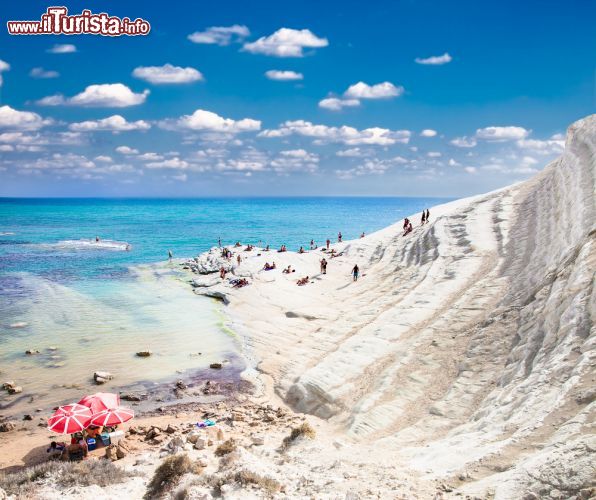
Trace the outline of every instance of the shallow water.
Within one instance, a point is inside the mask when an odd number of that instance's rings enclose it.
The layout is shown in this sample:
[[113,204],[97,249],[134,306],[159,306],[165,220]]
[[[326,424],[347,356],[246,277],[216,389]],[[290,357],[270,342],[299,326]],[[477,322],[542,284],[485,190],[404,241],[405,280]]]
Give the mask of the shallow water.
[[[0,392],[1,413],[6,414],[48,407],[96,389],[90,378],[95,370],[107,370],[115,375],[114,381],[101,389],[131,385],[141,381],[168,381],[238,353],[239,345],[224,328],[221,306],[208,298],[194,296],[179,267],[166,261],[168,249],[178,258],[194,256],[216,245],[219,237],[225,245],[237,241],[268,244],[276,247],[284,243],[291,249],[307,246],[312,238],[321,245],[327,237],[333,240],[341,229],[344,239],[357,238],[363,230],[368,233],[386,226],[412,213],[447,200],[411,198],[304,198],[270,199],[134,200],[0,200],[0,381],[13,380],[24,389],[19,397]],[[135,352],[148,349],[155,353],[149,358],[137,358]],[[39,350],[40,354],[26,355],[26,349]]]

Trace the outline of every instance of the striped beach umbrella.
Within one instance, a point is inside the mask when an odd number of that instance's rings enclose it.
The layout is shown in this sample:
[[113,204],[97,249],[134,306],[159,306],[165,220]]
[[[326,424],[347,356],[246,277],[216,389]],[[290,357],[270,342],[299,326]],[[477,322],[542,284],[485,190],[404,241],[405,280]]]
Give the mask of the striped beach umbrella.
[[102,426],[100,427],[119,425],[133,418],[134,414],[133,410],[123,407],[117,407],[119,408],[107,409],[93,416],[88,425]]
[[76,403],[59,407],[55,412],[48,420],[48,430],[60,434],[72,434],[81,431],[87,427],[92,416],[92,412],[91,409],[85,406]]
[[79,401],[78,404],[85,406],[91,409],[92,414],[95,415],[105,410],[116,408],[120,406],[120,398],[118,394],[112,393],[97,393],[86,396]]

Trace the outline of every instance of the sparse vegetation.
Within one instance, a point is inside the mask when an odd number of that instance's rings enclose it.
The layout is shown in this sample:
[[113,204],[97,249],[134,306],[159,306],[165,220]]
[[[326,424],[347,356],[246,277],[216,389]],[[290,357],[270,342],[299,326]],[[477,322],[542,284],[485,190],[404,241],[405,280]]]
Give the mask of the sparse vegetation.
[[68,462],[50,461],[24,469],[18,472],[0,475],[0,488],[4,489],[8,494],[23,498],[32,498],[32,492],[42,480],[49,479],[58,487],[66,488],[76,486],[84,486],[97,485],[101,487],[116,483],[122,483],[128,478],[136,476],[136,472],[128,472],[107,460],[98,460],[100,461]]
[[237,472],[228,474],[221,476],[213,475],[206,479],[206,483],[210,486],[214,488],[217,495],[221,495],[221,487],[226,484],[237,483],[244,487],[253,484],[255,485],[271,496],[278,492],[282,489],[282,485],[276,480],[270,477],[262,476],[252,471],[246,470],[242,470]]
[[303,422],[299,427],[293,428],[289,436],[287,436],[283,439],[281,447],[282,451],[287,450],[292,444],[295,440],[302,436],[312,439],[316,438],[316,432],[312,426],[307,422]]
[[214,451],[215,456],[221,457],[230,453],[237,449],[237,445],[234,439],[228,439],[228,440],[224,442],[216,448],[215,453]]
[[145,498],[148,499],[160,498],[168,491],[172,489],[181,477],[185,474],[192,472],[196,474],[200,474],[202,469],[191,461],[189,457],[185,454],[179,454],[168,457],[158,466],[150,483],[149,483]]

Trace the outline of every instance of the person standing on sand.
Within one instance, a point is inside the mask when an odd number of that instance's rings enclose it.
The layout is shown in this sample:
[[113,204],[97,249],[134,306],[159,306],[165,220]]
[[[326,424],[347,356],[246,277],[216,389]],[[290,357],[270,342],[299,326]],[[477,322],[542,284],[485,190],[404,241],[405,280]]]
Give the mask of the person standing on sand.
[[357,264],[352,268],[353,281],[357,281],[359,276],[359,268]]
[[342,241],[342,234],[340,231],[338,234],[338,242],[341,243]]
[[221,244],[221,237],[219,237],[218,240],[218,246],[220,249],[222,245]]
[[324,257],[320,262],[320,271],[322,274],[326,274],[327,261]]
[[423,210],[422,213],[421,221],[421,225],[424,225],[426,221],[426,217],[425,210]]
[[326,246],[327,250],[329,250],[330,244],[330,239],[327,239],[326,242]]
[[428,209],[426,211],[426,221],[428,224],[430,217],[430,213]]
[[168,250],[168,260],[171,261],[173,257],[173,254],[171,250]]
[[240,254],[238,254],[237,259],[237,264],[240,265],[242,260]]

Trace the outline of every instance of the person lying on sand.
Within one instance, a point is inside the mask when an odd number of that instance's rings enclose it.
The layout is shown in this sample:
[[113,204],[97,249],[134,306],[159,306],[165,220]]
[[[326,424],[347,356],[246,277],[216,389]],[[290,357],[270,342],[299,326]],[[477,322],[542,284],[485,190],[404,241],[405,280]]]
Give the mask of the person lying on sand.
[[300,286],[301,286],[305,285],[309,283],[309,276],[305,276],[307,277],[302,278],[297,281],[297,285]]
[[250,244],[247,244],[247,246],[244,251],[252,251],[254,247]]
[[230,284],[235,288],[241,288],[245,286],[249,285],[249,283],[247,279],[243,278],[239,279],[236,279],[230,280]]
[[234,246],[236,247],[240,247],[242,246],[240,242],[238,241],[237,241]]
[[284,268],[282,272],[285,274],[289,274],[296,271],[291,269],[291,265],[287,265],[289,266],[286,268]]
[[271,265],[267,262],[266,262],[263,268],[263,270],[267,271],[276,269],[276,265],[274,261]]

